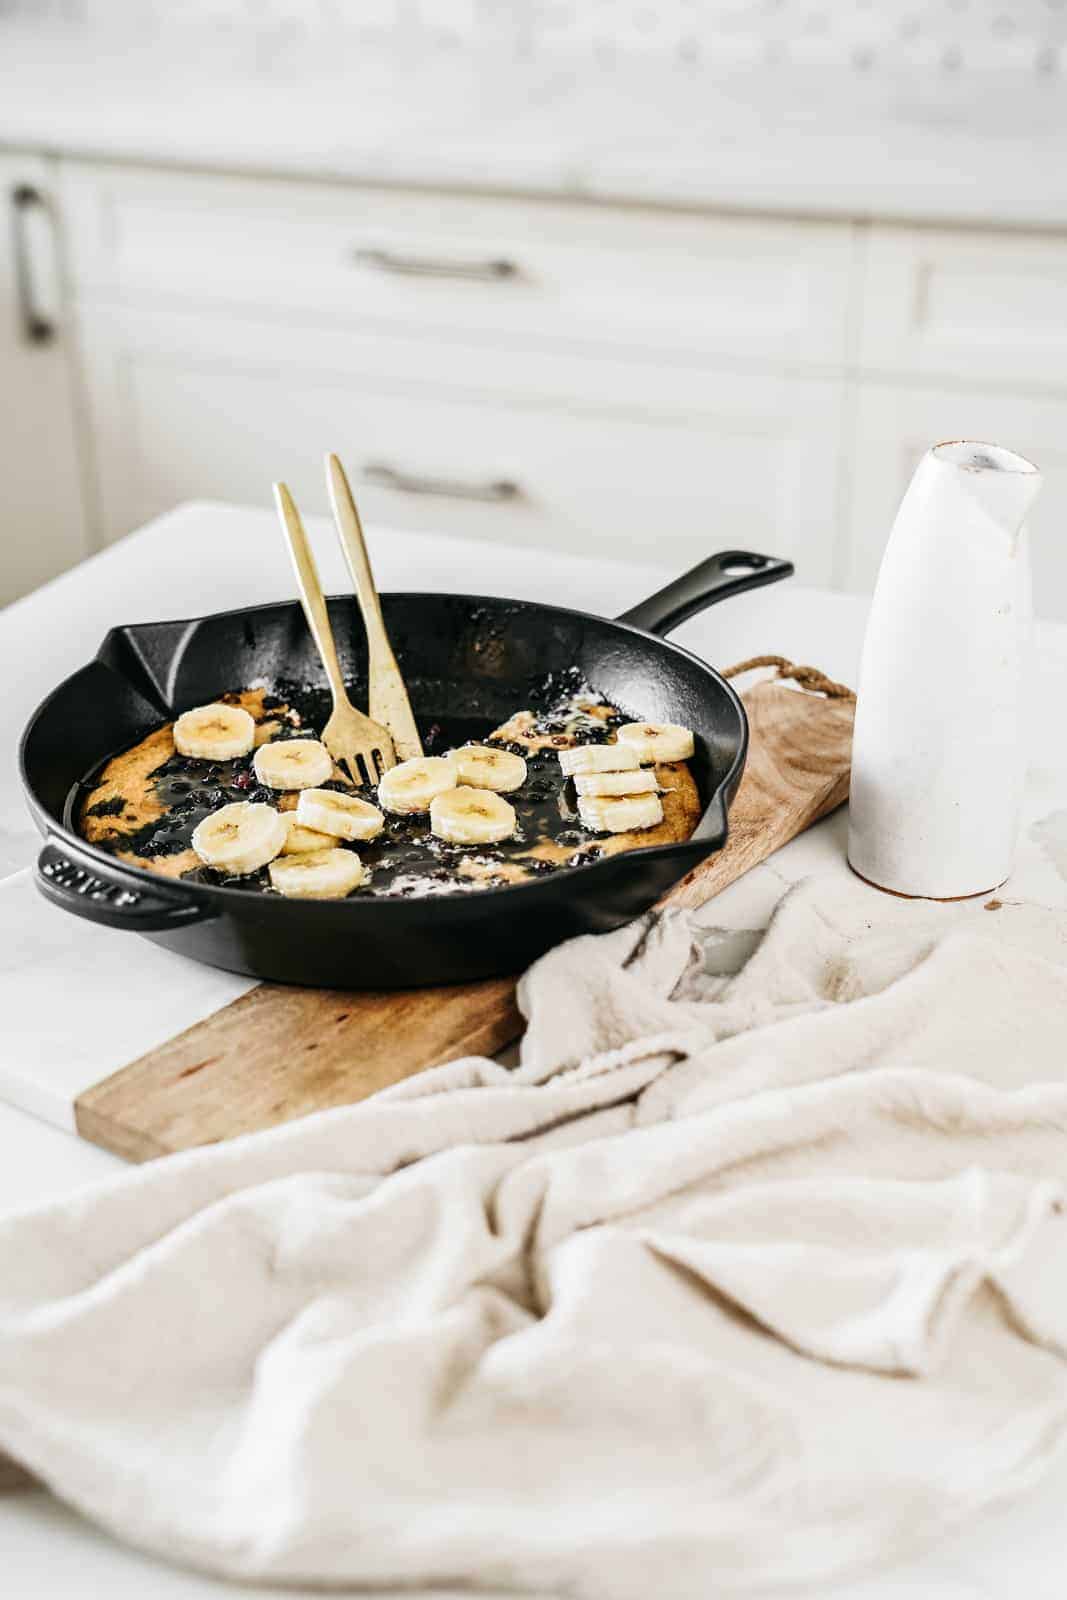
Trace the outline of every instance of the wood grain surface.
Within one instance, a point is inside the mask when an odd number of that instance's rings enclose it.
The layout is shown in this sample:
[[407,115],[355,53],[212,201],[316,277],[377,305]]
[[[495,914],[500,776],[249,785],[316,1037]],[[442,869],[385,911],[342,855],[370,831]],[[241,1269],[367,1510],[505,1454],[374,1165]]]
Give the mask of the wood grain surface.
[[267,1128],[309,1113],[351,1103],[425,1068],[472,1054],[493,1054],[517,1037],[523,1026],[515,1005],[515,980],[505,978],[446,988],[382,992],[345,992],[264,984],[82,1094],[74,1106],[77,1131],[83,1137],[135,1162]]
[[750,728],[750,745],[744,776],[729,815],[729,837],[725,848],[698,865],[665,896],[662,904],[695,908],[705,903],[848,798],[851,743],[855,704],[854,699],[826,699],[773,682],[759,684],[743,695]]
[[[456,987],[380,993],[327,991],[263,985],[82,1094],[74,1108],[79,1135],[136,1162],[267,1128],[310,1113],[352,1103],[424,1069],[470,1054],[493,1054],[518,1037],[523,1024],[515,1004],[515,980],[509,978]],[[743,695],[750,722],[750,747],[745,774],[730,814],[730,837],[725,848],[698,866],[670,892],[663,903],[695,908],[710,899],[847,798],[854,701],[811,694],[777,683],[760,683]]]

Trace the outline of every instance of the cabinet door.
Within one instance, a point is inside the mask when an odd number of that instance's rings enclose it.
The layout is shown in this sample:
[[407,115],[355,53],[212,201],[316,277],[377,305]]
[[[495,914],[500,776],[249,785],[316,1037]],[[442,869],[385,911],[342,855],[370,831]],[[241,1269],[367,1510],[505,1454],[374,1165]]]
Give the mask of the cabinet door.
[[273,479],[288,480],[305,511],[325,511],[322,452],[336,449],[347,461],[366,517],[387,524],[635,560],[652,557],[690,565],[714,548],[746,545],[795,558],[808,582],[830,581],[841,392],[834,383],[728,374],[672,373],[611,360],[501,360],[474,346],[437,357],[423,344],[349,337],[313,325],[290,328],[198,315],[97,308],[87,314],[83,341],[98,444],[105,524],[113,537],[183,499],[211,497],[268,504]]
[[0,230],[0,436],[0,482],[2,486],[4,535],[0,551],[0,604],[6,604],[81,559],[87,553],[65,314],[61,302],[51,164],[34,157],[0,153],[0,200],[4,213]]
[[870,230],[867,248],[859,361],[866,372],[952,380],[976,378],[1019,391],[1047,385],[1067,389],[1067,237],[1026,233],[876,226]]
[[1027,456],[1040,467],[1046,480],[1030,522],[1033,559],[1035,610],[1039,616],[1067,619],[1067,399],[1036,398],[941,388],[935,390],[864,383],[860,388],[855,416],[856,438],[853,460],[847,583],[851,588],[868,589],[872,586],[899,501],[923,452],[936,442],[962,437],[994,442]]

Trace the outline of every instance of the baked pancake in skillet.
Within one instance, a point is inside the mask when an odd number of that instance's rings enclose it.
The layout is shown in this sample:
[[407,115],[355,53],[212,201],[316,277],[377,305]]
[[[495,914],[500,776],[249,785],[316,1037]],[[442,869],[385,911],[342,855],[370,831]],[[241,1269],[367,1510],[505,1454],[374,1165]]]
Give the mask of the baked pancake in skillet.
[[[591,691],[570,693],[544,711],[521,710],[493,731],[462,717],[436,722],[423,730],[426,754],[438,754],[474,741],[520,753],[527,763],[526,782],[506,796],[518,816],[515,836],[491,845],[452,845],[432,834],[427,814],[387,815],[382,832],[374,840],[350,842],[368,871],[358,896],[416,897],[490,889],[581,866],[609,855],[688,840],[702,812],[697,786],[685,761],[654,764],[663,818],[655,826],[614,833],[591,832],[578,816],[574,789],[561,772],[559,753],[586,744],[615,742],[615,729],[632,719]],[[179,754],[170,721],[106,763],[85,786],[76,819],[81,836],[119,859],[167,878],[272,891],[267,869],[231,878],[203,865],[191,842],[197,824],[224,805],[241,801],[270,804],[283,813],[295,812],[299,792],[267,789],[257,780],[253,753],[217,763]],[[219,695],[220,702],[247,710],[255,724],[255,748],[282,739],[314,736],[326,717],[320,692],[287,685],[274,692],[262,686]],[[375,802],[375,789],[354,787],[336,764],[323,788]]]

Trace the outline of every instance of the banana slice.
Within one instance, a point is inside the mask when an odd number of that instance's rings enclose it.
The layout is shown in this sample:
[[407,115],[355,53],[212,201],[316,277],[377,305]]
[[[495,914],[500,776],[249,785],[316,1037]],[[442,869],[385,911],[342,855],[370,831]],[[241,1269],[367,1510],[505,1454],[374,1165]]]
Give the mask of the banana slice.
[[174,723],[173,734],[176,749],[183,756],[216,761],[233,759],[251,752],[255,739],[256,725],[251,715],[243,708],[222,703],[213,703],[184,712]]
[[641,794],[632,796],[589,796],[578,798],[578,810],[581,821],[588,828],[598,832],[621,833],[655,827],[663,820],[663,808],[658,794]]
[[672,724],[635,723],[622,726],[617,730],[618,739],[625,746],[635,751],[642,765],[686,760],[694,754],[694,739],[691,730],[681,726]]
[[255,775],[261,784],[276,790],[300,790],[319,787],[333,776],[333,762],[324,745],[318,740],[307,738],[274,740],[258,748],[253,759]]
[[334,838],[330,835],[302,825],[298,822],[296,812],[290,812],[285,815],[287,826],[287,836],[281,854],[286,855],[304,854],[310,851],[332,848],[336,845]]
[[193,831],[192,847],[205,865],[232,875],[243,875],[255,872],[279,855],[285,844],[288,830],[286,820],[271,805],[241,801],[225,805],[202,820]]
[[449,842],[461,844],[480,844],[498,842],[511,836],[515,831],[517,819],[513,807],[500,795],[488,790],[465,786],[459,786],[435,796],[430,806],[431,831],[438,837]]
[[336,847],[283,856],[270,864],[271,883],[275,890],[288,897],[319,899],[343,899],[365,879],[365,869],[355,852]]
[[377,836],[384,827],[384,817],[377,807],[355,796],[329,790],[315,788],[303,790],[300,794],[296,810],[297,822],[306,830],[317,830],[319,834],[347,840],[370,840]]
[[568,777],[597,772],[634,770],[641,765],[636,752],[629,747],[613,743],[581,745],[559,751],[559,762],[564,775]]
[[446,758],[454,766],[459,784],[501,793],[514,791],[526,783],[527,765],[523,757],[511,751],[475,744],[450,751]]
[[625,796],[659,792],[655,772],[641,768],[632,771],[577,774],[573,780],[578,797]]
[[456,786],[457,778],[455,766],[445,757],[421,757],[407,760],[391,768],[382,776],[378,788],[379,803],[384,810],[399,814],[410,814],[427,811],[435,797]]

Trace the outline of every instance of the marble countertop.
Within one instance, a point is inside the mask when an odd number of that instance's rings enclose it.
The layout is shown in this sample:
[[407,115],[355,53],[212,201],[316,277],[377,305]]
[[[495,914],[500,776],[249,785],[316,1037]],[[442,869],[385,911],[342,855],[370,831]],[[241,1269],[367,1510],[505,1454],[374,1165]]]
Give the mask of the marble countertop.
[[[286,556],[269,511],[206,504],[184,505],[0,614],[0,657],[21,663],[20,674],[0,703],[0,878],[30,864],[38,844],[23,810],[15,759],[16,738],[31,710],[60,678],[90,657],[109,626],[289,597],[293,587]],[[818,1594],[823,1600],[1015,1600],[1059,1600],[1063,1585],[1062,1507],[1067,1488],[1067,1462],[1020,1504],[989,1512],[980,1523],[912,1562]],[[228,1587],[157,1563],[110,1540],[39,1490],[0,1497],[0,1540],[10,1592],[25,1600],[63,1600],[73,1594],[106,1592],[116,1600],[151,1593],[163,1600],[221,1600]],[[619,612],[676,575],[666,568],[560,556],[543,564],[524,549],[372,528],[367,534],[382,589],[411,587],[454,589],[476,565],[483,591],[558,601],[611,614]],[[855,682],[868,600],[784,583],[737,598],[688,621],[674,637],[718,665],[770,650],[817,663],[836,678]],[[1067,748],[1036,736],[1055,724],[1067,670],[1067,625],[1038,624],[1030,696],[1033,742],[1019,869],[1003,893],[1063,903],[1067,865]],[[123,1168],[120,1160],[7,1105],[0,1104],[0,1211],[40,1203]],[[846,817],[840,812],[796,840],[713,902],[715,924],[745,932],[761,928],[786,886],[811,872],[842,868]],[[345,589],[340,551],[323,523],[308,519],[327,590]],[[308,1591],[252,1589],[253,1594],[296,1600]],[[211,592],[202,581],[211,554]]]
[[410,184],[707,209],[1049,228],[1067,227],[1067,98],[1061,76],[1008,69],[954,74],[936,70],[859,72],[811,65],[700,68],[622,58],[608,66],[562,60],[500,63],[462,55],[406,60],[370,55],[332,59],[321,50],[263,68],[208,49],[188,57],[153,54],[137,46],[80,45],[11,33],[0,55],[0,145],[82,157],[387,184]]

